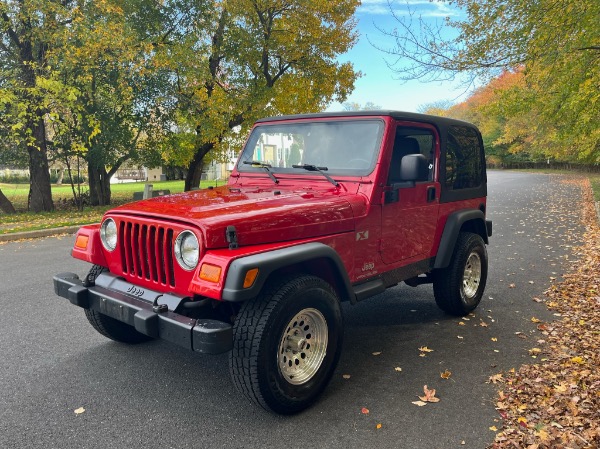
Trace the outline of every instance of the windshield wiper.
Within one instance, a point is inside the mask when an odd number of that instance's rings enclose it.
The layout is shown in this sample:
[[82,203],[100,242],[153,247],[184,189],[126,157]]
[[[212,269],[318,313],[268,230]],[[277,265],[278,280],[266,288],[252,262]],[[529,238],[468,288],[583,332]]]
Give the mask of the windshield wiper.
[[300,168],[304,169],[308,171],[315,171],[320,173],[331,183],[336,187],[340,184],[324,172],[329,169],[326,167],[320,167],[310,164],[302,164],[300,165],[292,165],[293,168]]
[[279,180],[273,175],[270,169],[272,166],[269,164],[258,161],[253,160],[251,161],[244,161],[243,163],[247,165],[251,165],[257,167],[264,168],[268,175],[273,181],[274,183],[278,184]]

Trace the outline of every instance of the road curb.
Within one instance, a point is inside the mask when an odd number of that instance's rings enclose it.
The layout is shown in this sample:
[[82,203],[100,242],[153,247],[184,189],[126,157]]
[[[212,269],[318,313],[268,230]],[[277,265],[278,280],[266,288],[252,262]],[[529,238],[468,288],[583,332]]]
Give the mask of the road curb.
[[40,238],[47,237],[64,234],[74,234],[82,225],[78,225],[76,226],[67,226],[58,228],[46,229],[30,231],[11,233],[7,234],[0,234],[0,242],[7,242],[25,239]]

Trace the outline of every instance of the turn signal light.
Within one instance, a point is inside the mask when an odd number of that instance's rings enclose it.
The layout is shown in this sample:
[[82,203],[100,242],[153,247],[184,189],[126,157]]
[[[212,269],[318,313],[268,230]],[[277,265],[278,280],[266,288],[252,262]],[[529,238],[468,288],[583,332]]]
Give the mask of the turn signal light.
[[199,275],[200,279],[215,283],[218,283],[221,277],[221,267],[204,263],[201,267],[200,273]]
[[77,235],[75,243],[75,247],[84,250],[86,249],[88,244],[89,238],[89,236],[85,235]]
[[259,268],[254,268],[249,270],[248,270],[245,276],[244,282],[243,284],[243,288],[250,288],[254,283],[257,277],[259,272]]

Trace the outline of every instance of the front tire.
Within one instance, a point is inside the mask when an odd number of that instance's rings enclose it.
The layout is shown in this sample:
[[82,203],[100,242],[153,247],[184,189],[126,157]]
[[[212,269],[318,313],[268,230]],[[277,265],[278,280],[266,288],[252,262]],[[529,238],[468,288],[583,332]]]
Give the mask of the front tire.
[[487,280],[488,264],[487,252],[482,238],[477,234],[466,232],[461,232],[457,240],[449,266],[443,269],[439,269],[434,272],[434,279],[433,286],[436,303],[446,313],[457,316],[462,316],[474,310],[481,301]]
[[331,379],[341,353],[343,321],[338,297],[332,287],[319,277],[300,275],[285,278],[277,282],[270,283],[263,294],[244,303],[235,322],[233,348],[230,354],[230,371],[233,382],[237,389],[252,402],[268,410],[282,414],[293,414],[306,409],[317,399]]
[[87,319],[94,329],[104,336],[112,340],[123,343],[132,344],[136,344],[146,342],[152,340],[152,338],[137,331],[133,327],[94,310],[85,309],[85,314]]

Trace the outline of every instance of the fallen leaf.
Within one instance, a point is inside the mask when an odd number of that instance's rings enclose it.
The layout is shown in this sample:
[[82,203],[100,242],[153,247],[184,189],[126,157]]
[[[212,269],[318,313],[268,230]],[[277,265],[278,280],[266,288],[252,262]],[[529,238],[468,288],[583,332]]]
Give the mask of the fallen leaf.
[[382,352],[380,351],[378,352],[373,352],[372,354],[373,356],[377,356],[381,354]]
[[492,336],[491,341],[496,342],[499,340],[495,337],[493,337]]
[[487,327],[489,326],[486,322],[482,321],[480,321],[479,325],[482,327]]
[[81,407],[79,408],[75,410],[74,409],[74,413],[78,415],[83,413],[85,412],[85,408],[83,407]]
[[424,385],[423,389],[424,393],[424,396],[418,396],[421,401],[435,403],[440,401],[440,399],[436,397],[435,396],[436,390],[434,389],[428,389],[427,385]]
[[465,323],[461,321],[461,322],[458,323],[459,326],[465,326]]
[[351,377],[352,376],[348,374],[344,374],[342,377],[345,379],[350,379]]
[[464,339],[464,337],[459,335],[456,337],[459,339]]
[[440,377],[443,379],[448,379],[450,378],[452,373],[448,370],[443,371],[445,372],[440,373]]
[[494,384],[503,380],[503,375],[502,373],[498,373],[489,377],[488,382],[488,383],[490,382]]
[[498,428],[497,430],[496,426],[492,426],[488,428],[490,429],[488,430],[494,431],[492,432],[497,432]]
[[420,407],[427,405],[427,403],[422,401],[414,401],[411,403]]
[[434,351],[426,346],[423,346],[419,348],[419,351],[424,352],[432,352]]
[[531,322],[536,323],[540,323],[541,321],[541,320],[535,317],[532,317],[531,320]]
[[380,423],[379,422],[376,426],[376,429],[381,429],[382,428],[382,424]]
[[509,283],[509,288],[514,288],[517,286],[513,283],[511,283],[510,285]]
[[369,409],[368,409],[364,407],[361,409],[361,413],[364,414],[369,414]]
[[402,368],[400,367],[395,367],[395,369],[394,367],[395,371],[400,372],[402,371]]

